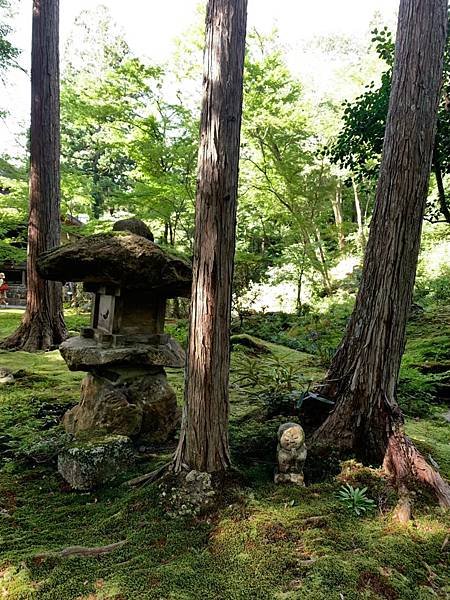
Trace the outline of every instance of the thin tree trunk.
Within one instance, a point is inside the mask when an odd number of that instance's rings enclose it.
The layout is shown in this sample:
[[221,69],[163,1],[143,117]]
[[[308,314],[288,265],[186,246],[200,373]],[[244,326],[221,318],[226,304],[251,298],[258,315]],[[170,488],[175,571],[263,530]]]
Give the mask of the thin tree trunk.
[[99,166],[99,162],[101,155],[100,151],[96,151],[93,157],[92,161],[92,165],[93,177],[92,176],[93,186],[92,193],[91,193],[93,200],[92,206],[92,210],[94,218],[99,219],[101,215],[104,208],[104,201],[102,193],[99,186],[100,180]]
[[343,340],[335,355],[321,393],[337,400],[336,408],[313,436],[312,446],[333,447],[342,453],[352,453],[369,462],[383,463],[402,490],[415,479],[432,487],[442,505],[450,507],[450,488],[425,461],[404,434],[402,415],[396,401],[396,385],[405,342],[406,324],[412,297],[433,148],[447,24],[447,0],[401,0],[392,87],[375,205],[365,257],[361,284],[353,313]]
[[345,249],[345,238],[343,228],[342,198],[341,186],[339,182],[336,188],[335,194],[331,201],[334,215],[338,241],[339,250],[342,251]]
[[357,221],[358,231],[357,237],[358,243],[358,248],[360,252],[364,252],[366,241],[364,231],[364,227],[362,214],[357,185],[355,180],[356,179],[352,178],[352,184],[354,195],[354,201]]
[[11,349],[20,349],[31,351],[50,348],[63,340],[66,334],[62,308],[62,289],[60,283],[45,281],[38,274],[36,268],[36,260],[39,254],[60,244],[60,174],[59,170],[60,150],[59,103],[59,0],[33,0],[32,51],[31,84],[32,91],[31,124],[30,186],[27,273],[27,306],[21,325],[11,336],[2,342],[1,347]]
[[185,403],[179,444],[174,459],[175,472],[186,465],[190,468],[211,473],[225,471],[230,465],[228,438],[229,394],[228,390],[230,353],[229,334],[231,311],[231,297],[235,243],[236,207],[245,43],[247,0],[209,0],[206,21],[206,42],[204,58],[204,81],[198,183],[196,201],[196,225],[189,343],[186,374]]
[[314,238],[318,247],[316,247],[317,253],[316,255],[318,263],[320,266],[320,272],[322,276],[324,288],[327,295],[331,293],[331,283],[327,266],[321,238],[320,231],[316,228],[314,232]]
[[433,168],[436,180],[438,192],[438,197],[440,210],[442,214],[446,221],[450,224],[450,211],[447,203],[442,174],[440,163],[437,157],[435,156]]
[[305,267],[306,250],[303,249],[300,271],[297,282],[297,295],[296,310],[298,315],[301,315],[302,311],[302,299],[301,299],[303,283],[303,279]]

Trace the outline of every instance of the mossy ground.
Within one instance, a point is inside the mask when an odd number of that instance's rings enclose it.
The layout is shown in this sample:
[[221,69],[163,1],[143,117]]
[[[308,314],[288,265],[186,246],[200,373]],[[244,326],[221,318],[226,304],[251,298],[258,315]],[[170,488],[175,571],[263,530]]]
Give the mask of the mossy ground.
[[[132,490],[122,485],[92,493],[76,493],[67,488],[52,465],[28,460],[21,450],[54,431],[53,422],[40,410],[43,404],[63,407],[77,400],[82,373],[70,373],[56,352],[34,354],[1,352],[0,365],[27,372],[13,385],[0,388],[0,433],[10,435],[15,453],[3,459],[0,475],[0,597],[17,600],[142,600],[337,599],[425,599],[449,597],[450,587],[448,576],[448,518],[436,507],[418,498],[414,522],[405,528],[396,527],[390,516],[391,498],[384,483],[374,471],[357,468],[351,481],[369,486],[369,496],[377,501],[382,510],[360,519],[345,510],[335,497],[342,481],[334,481],[299,489],[272,485],[273,455],[268,453],[265,460],[241,465],[247,480],[221,509],[200,518],[169,519],[160,505],[156,486],[145,486]],[[441,413],[407,423],[408,431],[433,457],[446,475],[450,475],[449,425],[443,420]],[[428,359],[422,354],[434,346],[443,329],[434,320],[422,334],[413,330],[406,359],[412,369]],[[112,553],[98,558],[36,558],[40,554],[75,545],[92,546],[105,545],[127,539],[127,544]],[[286,362],[301,363],[306,378],[319,377],[320,371],[311,356],[271,344],[272,351]],[[236,452],[238,420],[251,411],[252,403],[237,388],[232,390],[232,445]],[[0,312],[0,336],[7,334],[18,322],[19,312]],[[156,466],[166,455],[121,474],[122,481]],[[182,386],[181,374],[168,373],[179,394]],[[83,317],[68,315],[69,329],[77,329]],[[238,352],[233,357],[233,369],[242,359]],[[442,338],[434,352],[440,352],[445,342]]]

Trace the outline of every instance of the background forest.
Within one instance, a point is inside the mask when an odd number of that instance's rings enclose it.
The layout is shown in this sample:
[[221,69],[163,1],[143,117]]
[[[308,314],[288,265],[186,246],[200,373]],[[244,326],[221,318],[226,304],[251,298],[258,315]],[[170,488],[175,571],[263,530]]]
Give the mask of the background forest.
[[[330,89],[319,95],[291,72],[277,32],[265,36],[255,31],[249,33],[246,62],[234,305],[236,312],[280,311],[300,313],[333,297],[344,303],[352,298],[343,280],[356,284],[371,214],[387,109],[393,54],[392,34],[379,23],[361,44],[361,39],[317,38],[314,51],[337,65]],[[109,229],[113,221],[131,214],[149,223],[157,241],[189,256],[192,250],[202,51],[202,17],[177,46],[176,52],[168,65],[151,64],[132,53],[118,25],[113,21],[105,6],[79,15],[63,54],[61,93],[62,150],[62,216],[79,219],[85,226],[76,229],[77,236]],[[0,260],[25,260],[28,189],[26,156],[2,154],[0,168],[2,192],[1,201]],[[432,271],[425,267],[429,280],[418,277],[423,293],[444,277],[448,253],[445,224],[450,218],[446,195],[446,158],[446,149],[448,114],[443,103],[425,232],[426,238],[436,240]],[[27,134],[24,130],[22,142],[25,149]]]
[[[108,228],[111,221],[129,213],[148,221],[158,241],[177,248],[189,255],[192,245],[200,90],[199,83],[203,34],[199,15],[198,24],[180,44],[169,66],[150,65],[133,54],[105,7],[80,15],[63,55],[61,102],[62,142],[62,204],[64,214],[79,218],[88,225],[80,230],[81,234]],[[236,303],[252,309],[252,296],[243,297],[253,284],[291,282],[289,298],[280,303],[275,296],[287,296],[284,288],[272,293],[270,310],[282,308],[292,312],[297,300],[305,304],[312,294],[330,293],[332,289],[333,269],[344,255],[356,257],[363,246],[374,182],[373,165],[369,165],[362,174],[356,168],[343,170],[329,160],[329,149],[340,128],[343,95],[315,98],[289,70],[278,35],[262,36],[253,31],[249,36],[246,68],[240,191],[236,291]],[[8,155],[2,156],[2,188],[9,192],[2,195],[2,259],[24,259],[24,226],[27,216],[27,165]],[[364,77],[368,83],[385,68],[380,40],[378,52],[368,38],[366,48],[352,48],[351,71],[347,76],[347,93],[353,97]],[[338,40],[316,40],[324,57],[340,52]],[[369,159],[376,162],[378,141],[374,139],[374,151]],[[263,300],[255,308],[262,309]]]
[[[349,460],[342,464],[337,479],[331,455],[327,479],[312,471],[308,488],[277,488],[272,483],[277,428],[288,418],[305,418],[304,400],[329,367],[354,306],[373,209],[390,92],[395,44],[393,26],[375,14],[364,38],[340,35],[316,36],[305,48],[305,59],[326,63],[327,82],[320,87],[293,68],[280,33],[248,30],[245,64],[236,247],[232,309],[231,405],[230,442],[233,460],[247,484],[226,498],[218,513],[169,520],[153,487],[122,487],[72,495],[54,472],[55,455],[65,442],[59,418],[77,397],[81,376],[68,372],[56,351],[43,354],[1,353],[1,365],[16,369],[17,383],[0,391],[0,434],[0,542],[6,554],[0,560],[0,579],[5,598],[111,599],[290,598],[446,598],[448,593],[448,519],[420,489],[415,500],[415,522],[402,529],[388,518],[398,499],[377,470]],[[136,54],[105,5],[80,12],[61,55],[61,219],[63,235],[79,237],[110,230],[116,221],[133,215],[147,223],[159,245],[188,260],[192,259],[204,35],[202,10],[175,46],[169,62],[158,64]],[[447,43],[443,88],[414,296],[398,388],[398,402],[406,417],[406,430],[425,457],[446,477],[450,476],[449,422],[450,366],[450,48]],[[27,257],[29,132],[24,128],[17,143],[0,149],[0,265],[21,264]],[[11,2],[0,0],[0,79],[21,66],[21,54],[10,42],[14,19]],[[65,301],[65,317],[70,336],[88,322],[89,298],[78,285]],[[106,557],[60,560],[55,550],[74,543],[92,546],[125,540],[124,547]],[[167,329],[185,348],[188,334],[188,302],[181,300],[171,302]],[[159,468],[174,448],[141,448],[137,465],[121,479],[141,473],[144,462]],[[20,320],[19,309],[1,313],[0,338],[12,333]],[[366,489],[358,509],[354,496],[338,499],[344,484]],[[169,380],[182,399],[183,375],[169,368]],[[42,498],[54,519],[40,511]],[[7,110],[0,97],[0,112],[7,121]]]

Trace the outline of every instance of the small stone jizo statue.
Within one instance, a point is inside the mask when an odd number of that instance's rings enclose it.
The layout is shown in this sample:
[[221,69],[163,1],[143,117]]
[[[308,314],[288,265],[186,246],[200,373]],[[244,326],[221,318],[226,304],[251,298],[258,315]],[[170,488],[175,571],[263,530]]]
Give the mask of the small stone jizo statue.
[[280,426],[278,430],[278,440],[277,453],[278,467],[275,473],[274,480],[276,484],[285,483],[292,483],[297,485],[304,486],[304,482],[303,467],[306,459],[307,453],[305,442],[305,436],[303,428],[298,423],[288,422]]

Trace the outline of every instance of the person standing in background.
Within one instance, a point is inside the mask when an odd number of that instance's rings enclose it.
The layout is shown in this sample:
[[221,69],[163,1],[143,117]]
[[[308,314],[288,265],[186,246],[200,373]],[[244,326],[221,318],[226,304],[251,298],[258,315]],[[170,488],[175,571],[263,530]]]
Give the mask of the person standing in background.
[[6,282],[5,274],[4,273],[0,273],[0,306],[8,306],[6,293],[9,286]]

